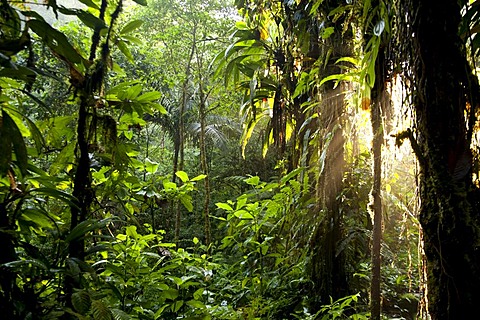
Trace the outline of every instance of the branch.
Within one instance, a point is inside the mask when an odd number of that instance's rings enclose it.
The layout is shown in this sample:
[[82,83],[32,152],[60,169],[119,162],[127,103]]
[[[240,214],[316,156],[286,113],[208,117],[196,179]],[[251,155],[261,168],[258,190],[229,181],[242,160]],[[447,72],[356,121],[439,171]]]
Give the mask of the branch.
[[409,128],[404,131],[398,133],[390,136],[395,137],[395,146],[400,147],[403,143],[405,139],[408,139],[410,143],[414,153],[422,168],[424,168],[426,164],[426,160],[421,150],[421,149],[416,140],[411,129]]

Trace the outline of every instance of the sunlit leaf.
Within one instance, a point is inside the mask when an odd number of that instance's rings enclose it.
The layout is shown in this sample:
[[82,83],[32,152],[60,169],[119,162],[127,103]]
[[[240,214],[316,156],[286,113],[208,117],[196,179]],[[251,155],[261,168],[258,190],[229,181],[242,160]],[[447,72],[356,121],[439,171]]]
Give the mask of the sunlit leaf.
[[229,204],[225,203],[224,203],[219,202],[215,204],[218,208],[223,209],[227,211],[233,211],[233,209]]
[[187,182],[189,179],[187,173],[183,171],[177,171],[175,174],[176,176],[182,180],[182,182]]
[[163,186],[165,190],[175,190],[177,189],[177,185],[173,182],[166,180],[163,181]]
[[192,200],[191,196],[187,194],[181,194],[179,197],[179,199],[182,204],[188,211],[188,212],[192,212],[193,211],[193,207]]
[[106,219],[98,221],[99,220],[92,219],[88,219],[78,224],[67,236],[65,240],[66,242],[70,242],[83,237],[89,233],[89,232],[103,228],[109,223],[111,222],[111,219]]
[[138,96],[136,100],[140,102],[150,102],[155,101],[161,98],[162,96],[162,94],[160,92],[156,91],[151,91]]
[[260,180],[261,179],[257,176],[253,176],[247,179],[245,179],[245,182],[248,184],[253,186],[257,186],[259,184]]
[[129,237],[136,239],[137,239],[139,235],[138,236],[137,230],[136,232],[137,227],[133,225],[129,226],[127,226],[126,229],[125,234]]
[[235,212],[234,211],[234,215],[238,218],[241,219],[247,219],[249,220],[254,218],[254,216],[249,212],[245,210],[239,210]]
[[202,175],[199,175],[189,180],[193,182],[197,181],[200,181],[206,178],[208,176],[204,174],[200,174]]
[[324,29],[322,35],[321,35],[323,39],[328,39],[334,32],[334,27],[328,27]]
[[124,26],[120,32],[122,34],[126,34],[131,32],[140,27],[143,23],[143,21],[141,20],[134,20],[132,21],[131,21]]
[[150,160],[151,159],[146,158],[145,161],[145,170],[149,173],[153,174],[157,172],[159,165],[158,163]]
[[119,40],[117,43],[117,45],[119,49],[125,56],[128,60],[128,61],[133,63],[134,62],[134,58],[130,50],[127,45],[123,40]]

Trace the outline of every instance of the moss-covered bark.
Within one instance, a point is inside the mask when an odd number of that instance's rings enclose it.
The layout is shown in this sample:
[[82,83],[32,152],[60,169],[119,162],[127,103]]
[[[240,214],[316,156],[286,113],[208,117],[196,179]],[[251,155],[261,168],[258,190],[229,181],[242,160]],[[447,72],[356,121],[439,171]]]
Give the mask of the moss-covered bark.
[[412,50],[417,58],[414,61],[415,90],[414,103],[416,114],[417,137],[418,149],[421,154],[417,154],[421,167],[421,205],[420,220],[424,232],[425,250],[427,262],[429,310],[433,319],[467,319],[476,312],[477,304],[480,299],[480,263],[478,246],[479,234],[478,209],[475,198],[476,191],[471,179],[471,154],[466,123],[467,89],[467,67],[460,40],[457,34],[460,18],[460,10],[456,1],[446,0],[436,1],[420,0],[415,3],[410,3],[414,39],[412,43]]

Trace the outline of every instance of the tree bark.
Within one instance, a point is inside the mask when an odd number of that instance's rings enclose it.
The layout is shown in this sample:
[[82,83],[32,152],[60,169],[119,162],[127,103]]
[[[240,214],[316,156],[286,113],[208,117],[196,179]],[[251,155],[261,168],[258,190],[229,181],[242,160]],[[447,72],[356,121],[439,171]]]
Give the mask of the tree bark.
[[200,107],[199,111],[200,121],[200,156],[202,172],[205,176],[204,183],[205,192],[204,205],[203,211],[204,221],[205,243],[208,248],[211,242],[211,227],[209,215],[210,195],[209,171],[208,166],[207,160],[206,141],[206,100],[205,94],[203,91],[202,80],[200,79],[199,91],[200,91]]
[[434,1],[430,0],[409,1],[410,16],[415,18],[412,22],[412,29],[415,34],[411,44],[415,58],[413,69],[415,77],[414,103],[417,129],[415,144],[421,169],[420,186],[421,205],[420,212],[420,220],[423,230],[427,269],[429,311],[432,319],[469,319],[478,312],[478,301],[480,301],[480,274],[478,200],[478,189],[473,185],[471,173],[472,164],[471,143],[467,128],[467,94],[470,85],[468,68],[460,39],[457,34],[461,17],[457,1],[447,0]]
[[[373,184],[371,193],[372,201],[370,206],[373,216],[372,253],[372,273],[370,293],[370,298],[371,320],[380,320],[381,316],[381,264],[382,220],[382,207],[381,188],[382,166],[382,155],[383,135],[384,135],[381,110],[382,110],[382,103],[385,103],[384,98],[384,88],[383,83],[375,85],[379,88],[374,88],[377,92],[371,107],[371,120],[373,136],[372,146],[373,154]],[[376,64],[384,63],[381,58]],[[385,77],[378,77],[379,83]]]
[[[176,178],[176,171],[183,171],[184,165],[184,154],[185,132],[185,116],[187,104],[189,98],[188,93],[188,84],[190,80],[191,72],[191,66],[195,52],[196,44],[196,26],[195,24],[192,33],[193,39],[187,64],[186,69],[185,75],[185,79],[183,83],[182,92],[182,100],[180,105],[179,116],[178,141],[178,150],[175,151],[174,172],[173,171],[172,181],[175,182]],[[181,220],[181,208],[177,201],[175,208],[175,241],[177,244],[180,238]]]

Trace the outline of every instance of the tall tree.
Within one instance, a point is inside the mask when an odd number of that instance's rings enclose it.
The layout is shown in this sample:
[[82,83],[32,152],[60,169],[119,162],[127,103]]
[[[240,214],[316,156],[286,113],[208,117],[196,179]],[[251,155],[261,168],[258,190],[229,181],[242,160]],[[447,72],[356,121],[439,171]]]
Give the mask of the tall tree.
[[477,305],[480,298],[480,252],[478,248],[480,237],[479,202],[479,190],[472,180],[472,134],[478,114],[478,81],[471,73],[471,69],[467,61],[464,47],[458,33],[462,17],[459,3],[468,5],[467,1],[455,1],[447,0],[433,1],[425,0],[399,2],[397,16],[400,21],[399,41],[406,42],[403,52],[403,58],[408,61],[408,74],[414,77],[410,91],[413,95],[413,107],[415,111],[415,131],[406,131],[402,136],[409,138],[421,167],[420,184],[421,207],[420,212],[420,222],[423,229],[425,254],[427,262],[428,296],[429,311],[432,319],[466,319],[477,313]]

